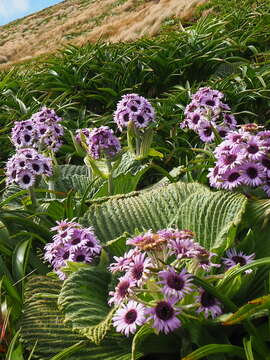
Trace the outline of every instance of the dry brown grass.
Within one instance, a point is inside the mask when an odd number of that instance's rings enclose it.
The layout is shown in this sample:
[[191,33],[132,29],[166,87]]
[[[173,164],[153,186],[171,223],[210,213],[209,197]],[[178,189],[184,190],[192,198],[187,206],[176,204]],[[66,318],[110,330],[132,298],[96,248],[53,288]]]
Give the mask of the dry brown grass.
[[95,42],[99,40],[108,42],[131,41],[142,36],[147,35],[153,36],[158,32],[164,20],[173,16],[182,19],[190,18],[193,14],[196,7],[208,0],[94,0],[88,2],[81,0],[67,0],[59,4],[9,24],[0,28],[0,60],[2,55],[8,58],[8,63],[1,65],[1,68],[6,67],[18,62],[24,61],[43,54],[51,53],[67,44],[83,45],[88,42]]

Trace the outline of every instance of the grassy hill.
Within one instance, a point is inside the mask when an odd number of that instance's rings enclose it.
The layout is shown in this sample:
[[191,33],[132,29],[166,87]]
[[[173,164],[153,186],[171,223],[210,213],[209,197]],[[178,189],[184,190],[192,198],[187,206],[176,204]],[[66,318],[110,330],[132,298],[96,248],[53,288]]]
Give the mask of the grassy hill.
[[26,17],[12,22],[7,25],[0,27],[0,62],[7,62],[10,64],[25,60],[43,54],[51,53],[67,44],[82,45],[91,42],[95,42],[99,40],[109,42],[130,41],[141,37],[145,35],[154,35],[158,33],[165,20],[174,17],[181,19],[185,19],[191,16],[198,4],[203,4],[206,0],[92,0],[67,0],[58,4]]

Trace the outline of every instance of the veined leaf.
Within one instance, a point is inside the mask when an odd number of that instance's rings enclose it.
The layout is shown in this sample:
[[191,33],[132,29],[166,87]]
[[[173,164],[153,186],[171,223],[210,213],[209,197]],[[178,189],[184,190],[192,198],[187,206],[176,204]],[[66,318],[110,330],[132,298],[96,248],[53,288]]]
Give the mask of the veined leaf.
[[87,212],[82,220],[84,224],[93,226],[96,230],[98,237],[104,242],[120,237],[125,232],[132,234],[137,230],[142,232],[151,229],[154,231],[168,227],[177,227],[181,229],[189,229],[195,232],[197,241],[207,248],[216,251],[227,248],[230,244],[234,237],[235,230],[240,221],[245,210],[246,198],[240,194],[234,194],[222,191],[212,192],[206,187],[196,183],[185,183],[179,182],[166,186],[162,186],[147,192],[146,191],[138,192],[122,197],[113,197],[103,204],[93,205]]
[[78,269],[78,271],[70,275],[70,276],[64,283],[58,299],[58,303],[64,314],[64,322],[70,324],[74,330],[86,336],[93,342],[98,343],[104,338],[111,325],[111,320],[113,313],[107,303],[108,291],[108,287],[110,280],[110,274],[106,271],[91,267]]
[[[128,340],[121,335],[116,334],[112,334],[103,341],[101,345],[96,345],[80,334],[73,332],[68,323],[64,323],[64,315],[58,310],[57,301],[61,288],[62,282],[45,276],[36,276],[30,278],[26,289],[25,302],[23,315],[21,323],[21,335],[27,349],[31,350],[38,339],[35,352],[35,356],[46,360],[50,360],[58,354],[63,354],[68,349],[74,349],[78,343],[82,342],[84,348],[78,347],[76,352],[70,351],[69,353],[68,360],[130,360],[130,345]],[[136,360],[142,355],[138,354]],[[59,356],[60,359],[64,357]]]
[[194,351],[190,354],[182,359],[183,360],[198,360],[203,358],[209,355],[215,354],[226,353],[232,354],[238,356],[239,358],[246,359],[244,350],[240,347],[232,345],[222,344],[211,344],[203,346],[202,347]]

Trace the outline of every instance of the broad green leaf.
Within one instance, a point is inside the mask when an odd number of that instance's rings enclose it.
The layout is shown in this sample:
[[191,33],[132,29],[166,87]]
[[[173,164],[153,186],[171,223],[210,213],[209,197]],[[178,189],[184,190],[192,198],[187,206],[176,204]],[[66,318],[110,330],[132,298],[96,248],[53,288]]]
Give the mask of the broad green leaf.
[[111,198],[103,203],[94,205],[87,211],[82,220],[85,225],[94,227],[98,237],[103,243],[119,237],[127,232],[133,234],[136,229],[139,231],[147,231],[148,229],[157,230],[173,225],[173,222],[179,210],[179,205],[189,198],[193,193],[200,192],[202,196],[210,190],[199,184],[174,183],[167,186],[162,186],[151,191],[145,191],[137,192],[121,196],[116,196]]
[[131,194],[121,197],[112,197],[106,202],[102,204],[93,205],[87,212],[81,221],[85,224],[93,226],[102,242],[106,242],[119,237],[126,232],[134,234],[135,230],[143,232],[151,229],[154,231],[164,228],[171,227],[177,227],[181,229],[189,229],[195,232],[196,240],[204,246],[209,249],[217,251],[227,248],[233,240],[236,228],[240,222],[245,209],[246,199],[243,195],[220,191],[216,192],[212,192],[206,187],[196,183],[185,183],[179,182],[166,186],[162,186],[149,191],[143,191]]
[[[83,336],[73,331],[69,324],[64,322],[64,315],[58,310],[57,301],[62,284],[62,282],[45,276],[34,276],[29,279],[26,290],[25,299],[24,310],[21,323],[21,336],[27,349],[31,351],[37,342],[35,356],[45,360],[49,360],[58,354],[64,353],[68,349],[74,349],[80,341],[85,346],[82,348],[78,347],[76,352],[70,352],[67,360],[130,360],[130,346],[129,342],[124,336],[116,334],[112,334],[107,338],[98,346],[88,340]],[[142,355],[139,353],[136,360]]]
[[80,268],[77,272],[71,274],[67,280],[64,283],[59,296],[58,303],[60,308],[64,314],[64,321],[72,326],[73,330],[77,331],[86,336],[93,342],[98,343],[103,339],[110,327],[113,313],[108,305],[108,286],[111,278],[108,271],[101,270],[95,267]]
[[194,351],[190,354],[181,359],[182,360],[197,360],[205,358],[207,356],[214,354],[219,354],[226,353],[237,356],[238,357],[244,359],[246,359],[244,350],[240,347],[232,345],[222,344],[210,344],[208,345],[202,346],[202,347]]
[[237,226],[240,222],[245,211],[247,200],[244,195],[221,191],[215,192],[209,192],[204,193],[198,192],[188,198],[180,207],[176,222],[179,228],[192,230],[195,234],[196,240],[207,249],[210,249],[215,252],[220,252],[229,247],[234,237],[234,233]]

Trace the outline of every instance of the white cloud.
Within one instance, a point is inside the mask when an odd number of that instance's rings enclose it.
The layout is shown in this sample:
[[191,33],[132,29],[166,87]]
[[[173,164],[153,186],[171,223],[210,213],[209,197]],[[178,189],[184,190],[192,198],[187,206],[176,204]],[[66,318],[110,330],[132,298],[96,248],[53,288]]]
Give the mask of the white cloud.
[[30,0],[0,0],[0,16],[2,16],[6,18],[8,18],[22,14],[22,17],[25,11],[29,10],[30,6]]

